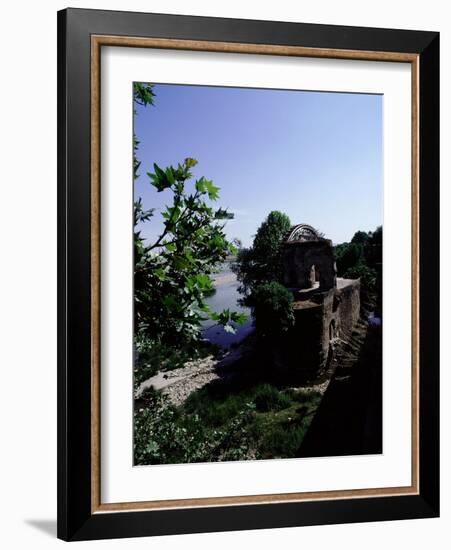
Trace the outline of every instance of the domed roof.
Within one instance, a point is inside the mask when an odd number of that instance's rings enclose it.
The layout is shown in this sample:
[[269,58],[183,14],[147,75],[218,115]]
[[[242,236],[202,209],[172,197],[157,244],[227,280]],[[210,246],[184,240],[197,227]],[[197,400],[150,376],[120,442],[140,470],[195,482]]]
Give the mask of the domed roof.
[[299,225],[292,226],[285,239],[285,242],[301,242],[310,241],[323,240],[322,236],[316,229],[311,226],[307,224],[297,224]]

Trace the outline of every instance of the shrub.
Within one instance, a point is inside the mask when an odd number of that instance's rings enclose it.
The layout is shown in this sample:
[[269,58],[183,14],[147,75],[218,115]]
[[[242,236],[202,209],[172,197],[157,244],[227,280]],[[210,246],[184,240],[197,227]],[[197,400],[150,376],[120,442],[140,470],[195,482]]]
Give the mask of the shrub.
[[337,272],[340,277],[342,277],[346,271],[356,266],[359,262],[363,261],[363,244],[357,240],[356,242],[346,243],[340,244],[335,247],[335,253],[337,269]]
[[369,267],[363,263],[360,263],[355,266],[347,270],[344,275],[345,278],[355,279],[360,278],[361,284],[361,307],[368,309],[373,309],[375,300],[376,285],[377,273],[375,269]]
[[302,424],[301,425],[285,426],[277,425],[265,436],[259,448],[262,458],[270,457],[274,458],[281,457],[287,458],[296,456],[305,435],[307,427]]
[[252,311],[255,322],[255,326],[259,335],[264,337],[279,335],[289,330],[294,324],[295,320],[292,306],[293,298],[292,294],[287,288],[276,282],[271,282],[257,287],[252,293],[250,299]]
[[204,388],[196,392],[193,392],[188,398],[184,405],[185,411],[189,414],[195,414],[202,418],[202,420],[206,426],[215,427],[221,426],[238,414],[245,404],[245,396],[239,393],[230,395],[224,398],[218,396],[212,395],[208,392],[208,388]]
[[278,411],[282,410],[291,406],[292,402],[289,396],[281,392],[276,388],[268,384],[265,384],[258,387],[256,391],[254,400],[257,411],[261,412]]
[[145,398],[145,406],[135,411],[134,420],[134,465],[204,462],[227,460],[238,460],[245,459],[249,452],[249,442],[247,436],[247,427],[254,415],[255,406],[251,403],[241,403],[240,410],[221,427],[212,429],[207,426],[204,419],[197,414],[183,414],[182,410],[170,404],[167,397],[157,392],[147,392]]
[[360,263],[355,266],[347,270],[344,275],[345,278],[355,279],[360,278],[362,283],[369,291],[373,291],[375,287],[376,279],[376,275],[377,275],[375,270],[362,263]]

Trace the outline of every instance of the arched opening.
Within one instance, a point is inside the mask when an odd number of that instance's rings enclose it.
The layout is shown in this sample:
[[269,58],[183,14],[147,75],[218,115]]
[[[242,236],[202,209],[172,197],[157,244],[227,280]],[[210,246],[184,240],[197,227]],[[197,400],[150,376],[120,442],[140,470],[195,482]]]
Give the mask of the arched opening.
[[314,266],[315,268],[315,283],[316,281],[319,285],[320,279],[320,272],[318,266]]
[[335,320],[333,320],[330,322],[329,329],[329,341],[331,341],[336,338],[336,333]]
[[314,288],[316,273],[315,265],[312,265],[310,269],[309,276],[309,286]]
[[310,288],[314,288],[320,286],[320,272],[318,267],[314,264],[310,267],[309,274],[309,286]]

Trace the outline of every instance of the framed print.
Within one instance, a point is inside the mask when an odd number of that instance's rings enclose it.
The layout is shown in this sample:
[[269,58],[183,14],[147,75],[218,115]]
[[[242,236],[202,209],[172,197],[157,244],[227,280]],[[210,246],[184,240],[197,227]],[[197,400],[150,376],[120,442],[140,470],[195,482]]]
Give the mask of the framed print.
[[58,390],[58,537],[75,540],[431,517],[439,514],[438,367],[439,34],[431,32],[70,9],[58,13],[59,345]]

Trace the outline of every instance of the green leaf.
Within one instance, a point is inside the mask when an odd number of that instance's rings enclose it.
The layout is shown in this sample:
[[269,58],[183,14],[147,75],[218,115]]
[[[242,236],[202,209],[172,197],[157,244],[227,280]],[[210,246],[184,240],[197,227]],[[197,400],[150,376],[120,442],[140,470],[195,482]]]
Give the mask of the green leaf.
[[174,252],[176,249],[176,245],[172,243],[165,243],[164,246],[168,252]]
[[235,323],[240,326],[244,324],[246,322],[247,318],[246,314],[237,312],[232,312],[231,315],[231,320]]
[[181,211],[181,209],[177,206],[174,207],[166,207],[166,209],[163,213],[162,211],[162,215],[166,220],[170,220],[173,225],[178,219],[180,215]]
[[166,275],[165,271],[161,268],[157,268],[159,269],[155,269],[153,273],[160,281],[162,281],[166,279]]
[[219,195],[219,192],[220,188],[213,185],[213,182],[210,180],[206,180],[205,178],[204,182],[204,186],[207,192],[209,199],[214,201],[218,199]]
[[160,192],[170,187],[171,186],[171,182],[169,178],[167,173],[170,173],[173,179],[172,167],[170,171],[164,171],[154,162],[154,174],[147,172],[147,174],[151,180],[151,184]]
[[166,174],[167,179],[171,185],[175,184],[176,179],[175,181],[174,171],[172,167],[168,167],[165,171],[165,176]]
[[196,191],[197,191],[202,194],[206,192],[206,188],[205,181],[206,181],[204,177],[202,177],[198,180],[196,180],[195,185]]
[[197,165],[198,161],[196,159],[188,157],[188,158],[185,159],[184,163],[186,167],[188,169],[193,167]]
[[196,281],[198,285],[202,290],[207,289],[211,289],[212,287],[212,282],[209,276],[205,274],[199,274],[197,275],[196,276]]
[[133,89],[134,101],[139,104],[145,106],[154,104],[153,99],[155,97],[155,93],[153,91],[153,87],[151,84],[141,83],[133,83]]
[[219,219],[220,220],[224,219],[229,220],[234,219],[234,214],[230,212],[229,212],[225,209],[219,208],[219,209],[215,211],[214,215],[215,219]]

